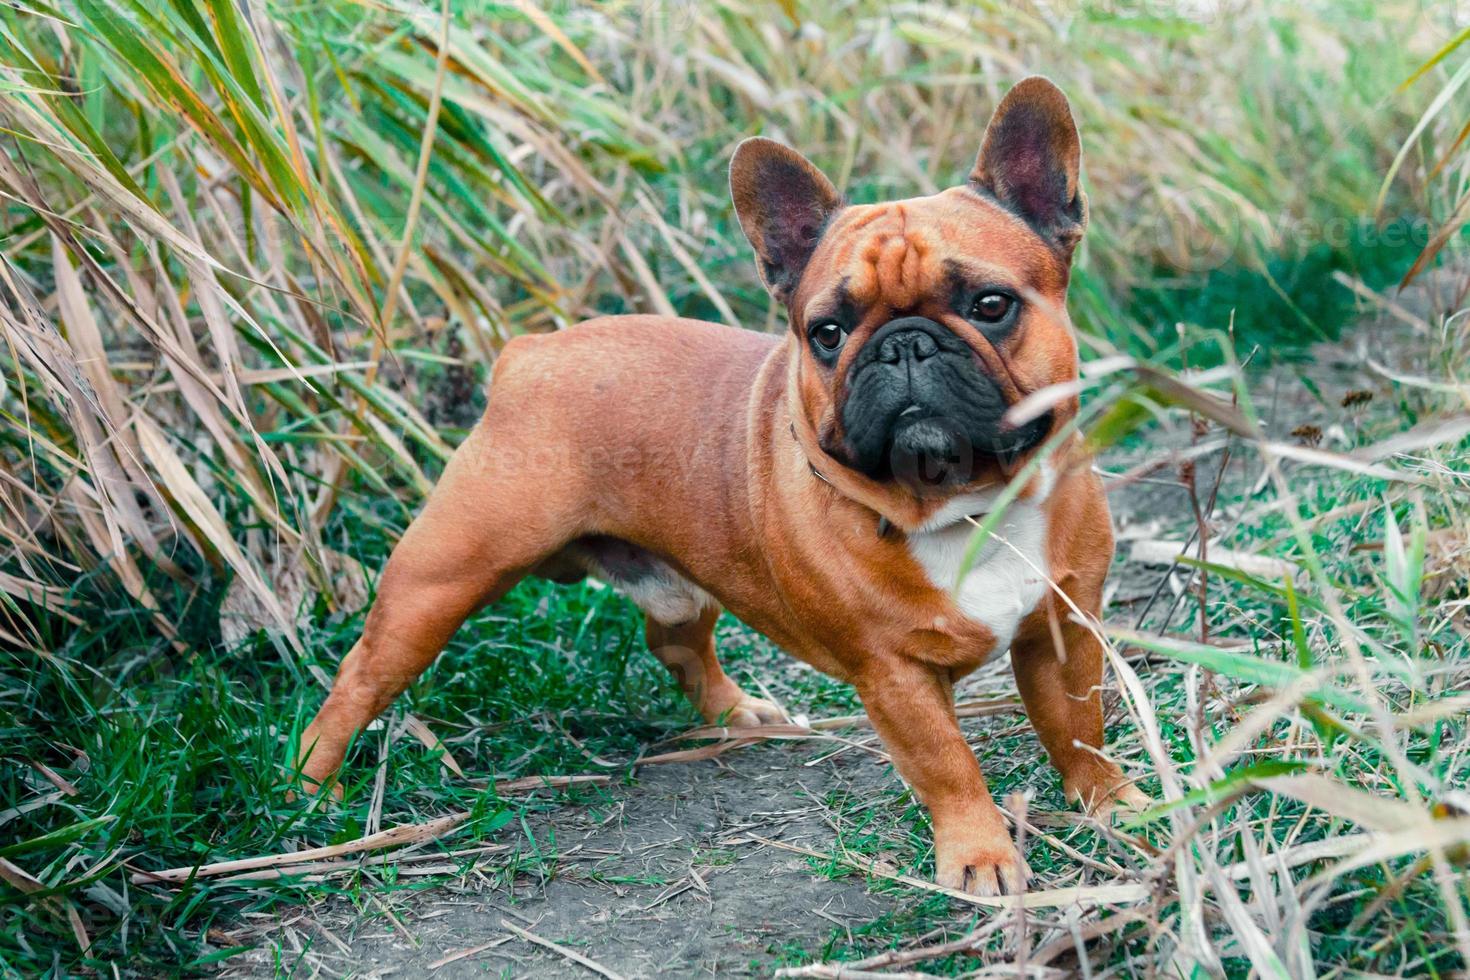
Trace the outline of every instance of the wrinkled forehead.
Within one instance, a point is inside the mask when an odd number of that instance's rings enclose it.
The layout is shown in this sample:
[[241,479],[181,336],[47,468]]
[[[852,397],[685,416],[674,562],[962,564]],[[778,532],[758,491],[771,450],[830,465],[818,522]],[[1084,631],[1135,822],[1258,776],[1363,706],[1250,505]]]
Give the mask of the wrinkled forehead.
[[947,296],[968,284],[1008,288],[1022,294],[1033,291],[1049,298],[1057,298],[1066,285],[1066,266],[1024,221],[969,188],[956,187],[931,196],[873,205],[852,205],[835,216],[807,268],[813,275],[805,276],[793,305],[796,310],[811,312],[841,303],[867,308],[880,304],[896,312],[917,307],[928,297]]

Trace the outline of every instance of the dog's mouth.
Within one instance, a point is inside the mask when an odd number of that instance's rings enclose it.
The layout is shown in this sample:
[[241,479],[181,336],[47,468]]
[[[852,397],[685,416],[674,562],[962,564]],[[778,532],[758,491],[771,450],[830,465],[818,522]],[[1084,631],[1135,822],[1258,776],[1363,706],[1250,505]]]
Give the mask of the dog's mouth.
[[881,451],[874,459],[860,461],[856,468],[875,479],[891,479],[911,485],[939,488],[970,483],[986,469],[998,466],[1003,473],[1013,470],[1025,454],[1043,441],[1051,426],[1050,416],[1044,416],[1017,427],[975,430],[966,428],[962,419],[929,411],[924,406],[912,405],[902,411],[895,420]]

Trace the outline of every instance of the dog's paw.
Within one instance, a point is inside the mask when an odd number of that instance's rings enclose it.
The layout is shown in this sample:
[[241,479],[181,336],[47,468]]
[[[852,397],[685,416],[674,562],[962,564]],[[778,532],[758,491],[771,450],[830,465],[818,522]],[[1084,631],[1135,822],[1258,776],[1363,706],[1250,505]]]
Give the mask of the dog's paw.
[[1103,821],[1122,810],[1141,811],[1153,805],[1153,800],[1119,773],[1116,777],[1105,782],[1094,782],[1085,787],[1070,785],[1065,787],[1067,798],[1082,807],[1090,816]]
[[942,886],[978,896],[1016,895],[1020,893],[1031,876],[1031,870],[1007,836],[999,840],[968,846],[953,846],[936,850],[936,882]]
[[718,723],[730,728],[747,728],[770,724],[783,724],[788,720],[780,708],[769,701],[744,694],[740,700],[723,714],[723,718]]

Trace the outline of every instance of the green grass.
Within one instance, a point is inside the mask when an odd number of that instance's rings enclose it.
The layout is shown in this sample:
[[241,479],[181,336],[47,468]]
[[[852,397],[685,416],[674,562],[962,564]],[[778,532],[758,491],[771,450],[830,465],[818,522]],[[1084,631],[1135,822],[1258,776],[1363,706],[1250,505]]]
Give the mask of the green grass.
[[[1224,316],[1234,323],[1235,345],[1244,352],[1259,346],[1261,362],[1304,357],[1313,341],[1333,341],[1355,318],[1359,300],[1334,277],[1347,274],[1375,291],[1394,287],[1428,242],[1431,227],[1423,219],[1395,218],[1379,229],[1364,219],[1330,241],[1287,242],[1281,251],[1247,262],[1231,258],[1216,266],[1181,275],[1177,269],[1161,269],[1155,279],[1135,286],[1129,299],[1131,312],[1142,322],[1154,325],[1157,342],[1166,348],[1177,339],[1176,325],[1182,323],[1198,327],[1216,326]],[[1218,362],[1218,356],[1195,348],[1190,362],[1198,368],[1205,361]]]

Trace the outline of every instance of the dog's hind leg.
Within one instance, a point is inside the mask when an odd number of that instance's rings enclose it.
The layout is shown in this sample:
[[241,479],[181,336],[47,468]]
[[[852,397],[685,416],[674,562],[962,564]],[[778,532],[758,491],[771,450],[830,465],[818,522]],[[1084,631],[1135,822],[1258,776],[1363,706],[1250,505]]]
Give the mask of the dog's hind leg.
[[694,619],[673,625],[658,622],[651,614],[646,617],[646,635],[649,648],[673,675],[686,696],[708,723],[740,728],[786,721],[778,706],[766,700],[750,696],[725,674],[717,658],[714,643],[714,628],[720,612],[718,605],[705,605]]
[[747,727],[785,720],[779,708],[768,701],[747,695],[723,670],[715,653],[714,632],[720,609],[715,599],[667,560],[625,540],[603,535],[592,535],[573,542],[558,557],[581,568],[617,589],[645,612],[645,634],[649,648],[675,678],[684,694],[708,723]]
[[565,519],[540,496],[540,509],[530,514],[524,501],[536,498],[525,474],[481,464],[493,463],[496,452],[484,425],[477,428],[454,456],[427,503],[393,551],[383,573],[361,637],[341,663],[332,691],[300,740],[297,762],[306,788],[317,789],[336,773],[350,742],[432,663],[454,632],[473,611],[507,593],[536,563],[561,545]]

